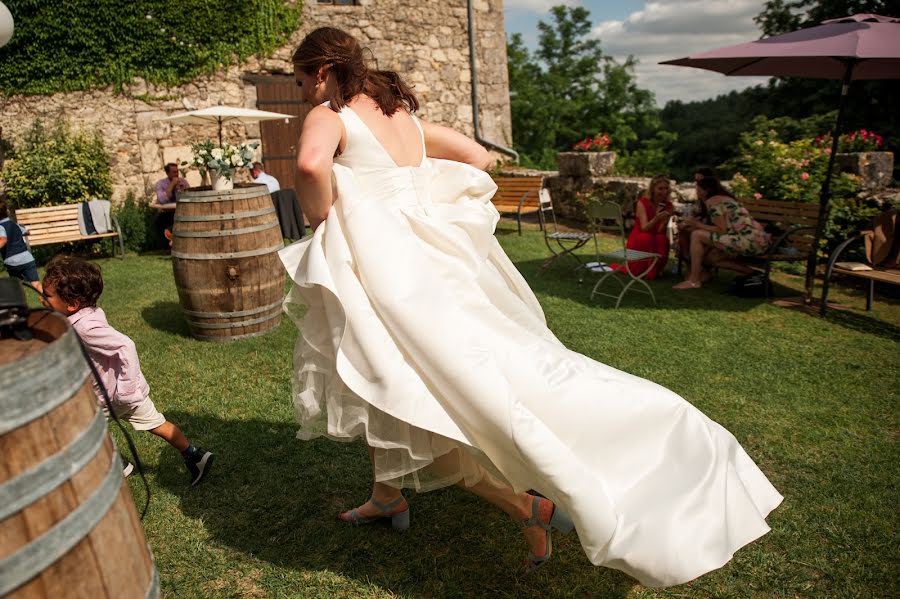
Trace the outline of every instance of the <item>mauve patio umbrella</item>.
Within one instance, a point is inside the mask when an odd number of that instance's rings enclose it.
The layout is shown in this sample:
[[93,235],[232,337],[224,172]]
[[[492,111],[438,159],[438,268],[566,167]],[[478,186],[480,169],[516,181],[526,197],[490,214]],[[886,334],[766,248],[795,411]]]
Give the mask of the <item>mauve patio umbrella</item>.
[[[666,61],[659,64],[695,67],[722,73],[728,76],[766,76],[838,79],[843,81],[836,124],[832,133],[832,149],[826,174],[821,190],[819,215],[813,248],[818,247],[827,215],[831,178],[839,138],[842,127],[846,94],[851,80],[900,79],[900,18],[868,14],[858,14],[843,18],[827,20],[820,25],[751,42],[721,48],[674,60]],[[816,264],[816,251],[812,251],[807,263],[804,303],[811,304]]]

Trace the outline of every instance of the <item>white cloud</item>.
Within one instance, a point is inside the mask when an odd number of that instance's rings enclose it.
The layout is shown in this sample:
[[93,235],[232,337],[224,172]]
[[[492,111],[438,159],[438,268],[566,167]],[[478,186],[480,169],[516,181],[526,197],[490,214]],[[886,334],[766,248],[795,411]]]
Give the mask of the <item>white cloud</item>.
[[526,10],[542,14],[548,12],[553,7],[558,5],[577,6],[582,4],[581,0],[506,0],[504,4],[505,9],[514,8]]
[[632,13],[622,21],[604,21],[594,27],[593,34],[600,39],[605,52],[621,60],[631,54],[640,62],[635,70],[639,85],[654,92],[661,107],[671,98],[686,101],[704,99],[767,81],[767,78],[731,77],[698,69],[659,65],[660,61],[683,57],[698,52],[757,39],[761,33],[752,19],[764,8],[762,0],[658,0],[645,3],[643,9]]

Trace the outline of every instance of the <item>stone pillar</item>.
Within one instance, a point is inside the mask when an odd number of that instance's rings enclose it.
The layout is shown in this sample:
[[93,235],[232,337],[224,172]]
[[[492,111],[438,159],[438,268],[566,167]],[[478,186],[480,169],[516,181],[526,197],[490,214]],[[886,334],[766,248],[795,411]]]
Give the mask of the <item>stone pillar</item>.
[[853,153],[837,153],[836,158],[838,170],[860,176],[860,189],[866,191],[888,187],[893,177],[894,156],[892,152],[855,152]]

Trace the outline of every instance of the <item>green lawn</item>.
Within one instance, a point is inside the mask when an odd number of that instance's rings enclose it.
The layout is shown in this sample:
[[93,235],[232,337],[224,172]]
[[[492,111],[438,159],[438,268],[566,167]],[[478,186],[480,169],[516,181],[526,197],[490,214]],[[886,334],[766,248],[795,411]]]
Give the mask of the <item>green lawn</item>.
[[[366,499],[370,475],[364,446],[319,440],[307,443],[296,440],[290,396],[290,371],[296,330],[287,320],[273,334],[225,345],[191,340],[179,309],[169,257],[160,255],[101,260],[107,287],[100,302],[112,324],[135,339],[156,405],[191,437],[217,454],[214,470],[201,487],[189,488],[178,454],[152,435],[136,436],[147,470],[153,498],[144,524],[167,597],[807,597],[900,597],[900,550],[898,546],[898,397],[900,393],[900,302],[878,295],[873,313],[865,313],[863,296],[839,284],[832,298],[854,307],[824,319],[724,294],[730,274],[699,291],[672,292],[672,274],[655,283],[658,305],[643,297],[628,298],[614,311],[609,300],[588,302],[589,283],[578,285],[573,274],[560,266],[536,277],[537,267],[547,252],[537,231],[527,231],[521,239],[504,223],[499,239],[536,291],[552,329],[571,349],[671,388],[732,431],[786,499],[768,519],[773,532],[740,551],[727,566],[692,583],[662,591],[644,589],[622,573],[589,565],[575,538],[556,537],[553,561],[531,578],[522,575],[525,545],[518,529],[501,514],[456,488],[411,497],[414,527],[402,537],[381,526],[353,528],[336,522],[336,512]],[[789,295],[803,284],[799,278],[780,275],[778,293]],[[128,480],[138,505],[144,501],[144,489],[135,475]]]

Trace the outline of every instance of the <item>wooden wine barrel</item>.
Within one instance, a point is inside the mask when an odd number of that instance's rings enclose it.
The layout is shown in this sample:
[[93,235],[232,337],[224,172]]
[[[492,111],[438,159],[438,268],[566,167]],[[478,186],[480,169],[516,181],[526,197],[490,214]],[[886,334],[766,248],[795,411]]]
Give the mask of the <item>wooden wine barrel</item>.
[[88,378],[89,370],[75,336],[64,317],[43,311],[30,314],[28,325],[35,339],[27,341],[0,338],[0,519],[0,597],[11,598],[105,597],[128,598],[159,597],[159,579],[129,490],[123,480],[122,465],[107,430],[106,420],[98,407]]
[[261,335],[278,326],[281,318],[285,276],[277,252],[283,245],[278,219],[266,185],[235,185],[233,190],[214,191],[208,187],[192,188],[179,193],[174,221],[172,254],[174,275],[181,304],[192,335],[199,340],[224,341]]

